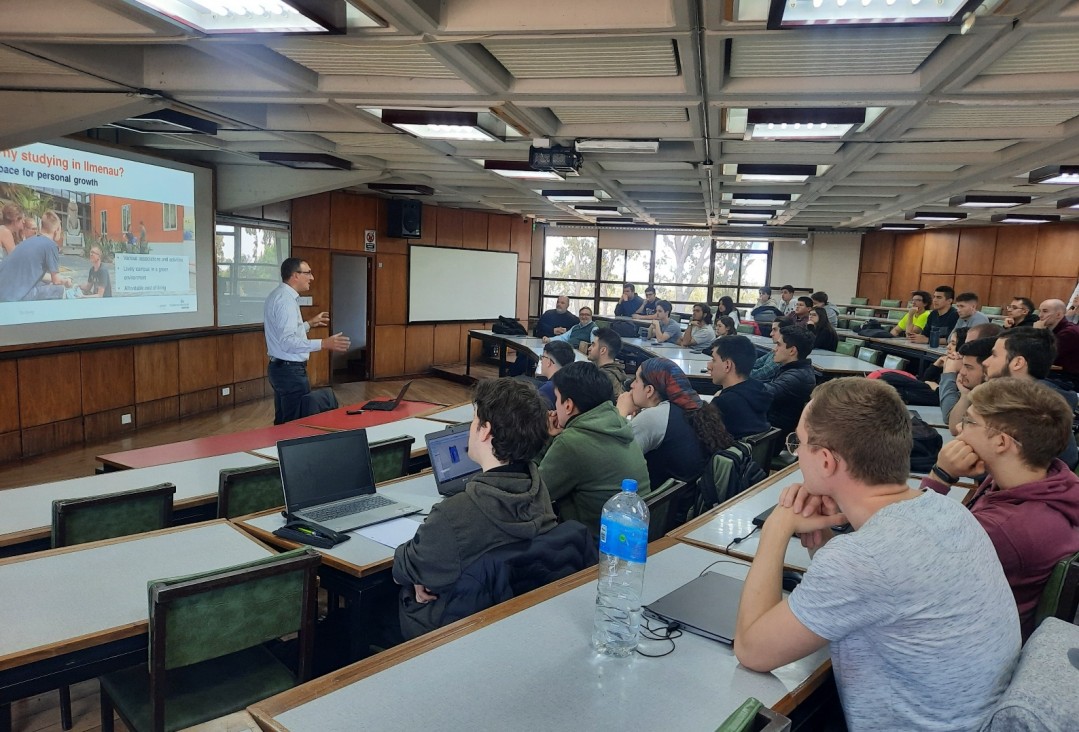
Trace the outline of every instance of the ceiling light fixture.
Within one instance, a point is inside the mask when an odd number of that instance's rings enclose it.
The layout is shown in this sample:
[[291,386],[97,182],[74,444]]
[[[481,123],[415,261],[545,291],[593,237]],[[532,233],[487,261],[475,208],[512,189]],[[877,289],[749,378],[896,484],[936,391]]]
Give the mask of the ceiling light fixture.
[[995,223],[1030,224],[1040,224],[1060,221],[1060,215],[1042,215],[1026,214],[1006,213],[1004,214],[996,214],[991,216],[991,221]]
[[937,0],[933,2],[921,2],[917,0],[899,0],[895,2],[849,2],[842,0],[823,2],[819,0],[771,0],[768,17],[767,28],[771,30],[794,27],[815,26],[904,25],[949,23],[956,19],[962,10],[971,10],[983,0]]
[[776,215],[776,210],[752,209],[744,209],[742,210],[731,210],[728,214],[728,219],[771,219]]
[[[226,34],[277,33],[325,33],[339,30],[333,27],[330,19],[313,13],[309,3],[299,0],[128,0],[128,2],[173,22],[209,35]],[[344,18],[344,6],[326,3],[325,8]],[[369,19],[376,25],[382,25],[373,18]]]
[[535,170],[527,162],[517,161],[485,160],[483,165],[485,170],[489,170],[504,177],[528,180],[544,180],[563,181],[564,177],[556,172]]
[[902,223],[887,223],[879,225],[880,230],[885,231],[913,232],[921,230],[925,228],[924,224]]
[[653,154],[658,151],[659,141],[654,139],[647,140],[586,138],[575,140],[575,150],[580,153],[608,153]]
[[1058,165],[1054,166],[1045,166],[1030,172],[1028,178],[1029,183],[1036,184],[1079,185],[1079,165]]
[[432,187],[426,185],[412,184],[370,183],[366,185],[371,190],[398,195],[411,195],[426,196],[433,195],[434,191]]
[[545,190],[540,191],[542,196],[553,202],[566,203],[598,203],[600,199],[594,190]]
[[352,166],[350,161],[329,154],[315,153],[259,153],[260,161],[269,162],[295,169],[312,170],[351,170]]
[[841,138],[856,127],[865,123],[867,111],[863,108],[852,107],[848,108],[764,108],[748,110],[745,139],[834,139]]
[[506,132],[505,123],[488,113],[449,111],[431,111],[383,109],[381,118],[384,123],[420,138],[446,140],[486,142],[496,142],[504,140]]
[[908,212],[905,216],[905,220],[936,222],[949,222],[962,220],[967,218],[968,214],[964,213],[942,212],[934,212],[917,211],[913,212]]
[[987,195],[975,194],[966,194],[966,195],[950,197],[948,205],[954,207],[979,208],[1009,208],[1029,204],[1033,198],[1028,196]]
[[161,134],[199,134],[216,135],[218,130],[218,124],[201,118],[171,109],[161,109],[146,114],[112,123],[110,126],[144,134],[156,133]]
[[617,206],[605,206],[583,205],[581,206],[573,206],[573,209],[579,214],[587,216],[600,216],[605,217],[618,216],[620,212]]
[[741,182],[775,182],[804,183],[811,177],[817,174],[817,165],[803,165],[737,164],[736,169],[736,181]]
[[734,205],[761,206],[781,206],[790,203],[794,197],[790,194],[743,193],[731,193],[730,203]]
[[726,226],[739,227],[754,227],[759,228],[765,226],[764,222],[744,221],[729,221]]

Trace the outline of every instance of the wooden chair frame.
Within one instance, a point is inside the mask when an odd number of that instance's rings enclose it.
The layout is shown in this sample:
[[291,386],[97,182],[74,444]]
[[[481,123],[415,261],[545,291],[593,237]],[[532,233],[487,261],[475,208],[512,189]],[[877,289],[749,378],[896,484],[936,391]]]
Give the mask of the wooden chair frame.
[[[222,470],[219,475],[218,498],[218,506],[217,517],[222,518],[230,518],[229,511],[230,498],[232,491],[232,484],[235,480],[254,476],[271,475],[280,475],[280,468],[278,463],[268,463],[264,466],[259,465],[243,468]],[[283,491],[280,506],[284,506]]]

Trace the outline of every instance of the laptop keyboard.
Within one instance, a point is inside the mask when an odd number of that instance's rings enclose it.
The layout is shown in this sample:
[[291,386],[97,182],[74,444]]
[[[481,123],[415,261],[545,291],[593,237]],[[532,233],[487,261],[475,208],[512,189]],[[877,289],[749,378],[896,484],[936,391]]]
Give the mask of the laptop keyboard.
[[396,502],[377,494],[371,494],[357,497],[340,503],[302,512],[306,517],[317,522],[323,522],[358,513],[392,505]]

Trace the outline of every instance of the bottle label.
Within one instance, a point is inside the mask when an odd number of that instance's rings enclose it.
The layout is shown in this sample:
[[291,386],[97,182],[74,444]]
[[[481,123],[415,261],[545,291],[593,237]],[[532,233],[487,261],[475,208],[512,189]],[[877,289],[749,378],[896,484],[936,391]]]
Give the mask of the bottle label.
[[625,525],[604,516],[601,520],[600,531],[600,551],[617,558],[636,563],[645,563],[647,554],[647,527]]

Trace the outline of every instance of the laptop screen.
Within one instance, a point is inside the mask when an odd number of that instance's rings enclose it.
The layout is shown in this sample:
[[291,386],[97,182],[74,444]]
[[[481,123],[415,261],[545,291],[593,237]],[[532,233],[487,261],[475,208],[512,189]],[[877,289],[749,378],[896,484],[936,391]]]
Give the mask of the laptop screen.
[[361,429],[329,433],[277,442],[278,455],[287,510],[291,513],[313,506],[375,492],[366,431]]
[[439,485],[472,473],[479,472],[482,468],[467,455],[470,423],[466,423],[435,433],[427,435],[426,441],[433,472]]

